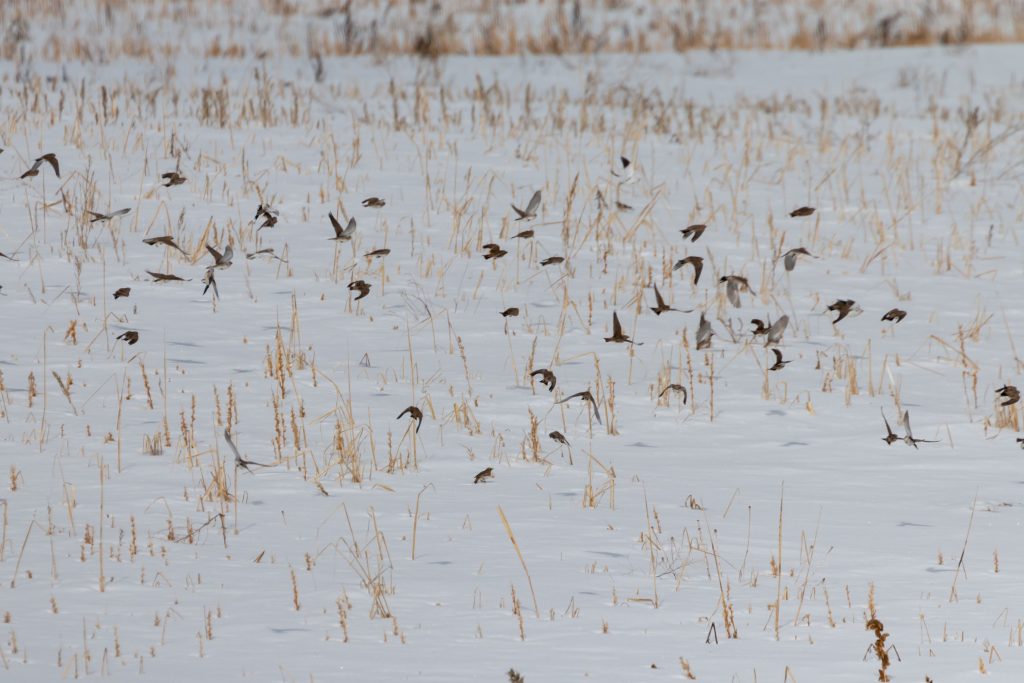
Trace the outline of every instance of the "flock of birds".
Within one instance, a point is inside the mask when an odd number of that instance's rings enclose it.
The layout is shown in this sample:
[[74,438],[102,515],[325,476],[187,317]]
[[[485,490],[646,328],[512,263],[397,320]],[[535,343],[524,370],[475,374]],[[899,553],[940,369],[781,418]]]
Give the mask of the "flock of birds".
[[[772,322],[755,318],[751,320],[753,338],[763,337],[765,346],[774,356],[768,371],[777,373],[790,363],[778,348],[789,322],[787,314]],[[214,273],[231,267],[234,253],[230,243],[221,251],[206,243],[206,250],[213,260],[205,269],[202,281],[204,295],[212,289],[214,298],[220,298]],[[718,284],[724,286],[726,299],[733,307],[742,308],[741,293],[757,296],[747,279],[741,275],[727,274],[718,278]],[[909,411],[902,411],[897,424],[905,431],[902,437],[894,432],[883,410],[882,416],[887,434],[881,439],[890,445],[901,440],[910,446],[937,441],[915,438],[911,429]],[[352,216],[344,226],[332,212],[327,217],[334,234],[329,241],[346,242],[351,241],[357,230],[357,220]],[[837,299],[825,309],[836,314],[831,324],[836,325],[849,316],[863,312],[853,299]],[[55,153],[47,153],[35,159],[31,167],[19,177],[25,179],[38,176],[46,163],[60,179],[60,165]],[[523,209],[512,203],[516,221],[536,220],[542,201],[542,193],[537,189]],[[279,212],[270,206],[260,203],[253,220],[259,231],[277,225]],[[619,166],[611,171],[620,186],[636,182],[635,167],[627,157],[620,157]],[[700,281],[705,259],[690,254],[672,265],[673,272],[689,266],[692,270],[694,287]],[[714,331],[702,310],[695,338],[697,350],[710,348]],[[557,400],[556,405],[577,399],[588,403],[596,422],[603,424],[597,401],[589,390],[583,390]],[[795,247],[779,255],[786,272],[793,272],[800,257],[815,258],[805,247]],[[604,342],[641,345],[624,332],[616,310],[612,313],[612,333]],[[693,309],[677,309],[667,305],[657,285],[653,283],[654,305],[648,308],[657,316],[670,312],[690,313]],[[250,472],[252,466],[265,467],[274,465],[251,461],[242,457],[226,428],[224,437],[235,457],[235,466]],[[538,368],[529,373],[553,394],[558,378],[550,368]],[[172,248],[191,258],[170,234],[143,239],[146,245]],[[709,225],[703,223],[690,225],[680,230],[683,240],[695,244],[704,234]],[[1020,394],[1015,386],[1006,385],[997,390],[1003,407],[1020,402]],[[109,221],[129,213],[129,207],[106,213],[88,211],[90,223]],[[356,294],[355,301],[369,297],[372,285],[356,278],[346,288]],[[509,253],[496,242],[483,245],[485,261],[498,260]],[[188,179],[176,170],[161,174],[162,186],[172,187],[184,184]],[[424,414],[416,405],[410,405],[396,419],[409,415],[418,434]],[[904,310],[893,308],[882,316],[881,321],[898,324],[909,314]],[[146,270],[155,282],[187,281],[177,275]],[[659,392],[659,399],[670,391],[682,394],[683,405],[688,399],[686,387],[670,383]],[[817,209],[802,205],[789,213],[791,219],[812,216]],[[563,434],[553,430],[548,435],[554,442],[569,448],[569,458],[572,463],[571,445]],[[139,331],[129,330],[116,337],[131,346],[139,342]],[[283,261],[270,247],[245,254],[249,260],[264,255]],[[387,202],[380,197],[370,197],[362,201],[363,208],[382,208]],[[473,483],[479,483],[493,477],[493,470],[489,467],[474,476]],[[383,247],[364,254],[367,259],[383,258],[391,252]],[[566,260],[561,256],[550,256],[539,262],[542,267],[559,264]],[[532,228],[513,234],[512,239],[531,239],[536,234]],[[122,287],[113,292],[114,300],[131,296],[131,287]],[[509,307],[499,313],[506,318],[519,316],[519,307]],[[598,189],[596,197],[599,210],[604,210],[609,203]],[[631,210],[628,205],[616,200],[618,210]],[[0,257],[13,261],[17,259],[0,251]],[[1024,438],[1017,438],[1018,443],[1024,448]]]

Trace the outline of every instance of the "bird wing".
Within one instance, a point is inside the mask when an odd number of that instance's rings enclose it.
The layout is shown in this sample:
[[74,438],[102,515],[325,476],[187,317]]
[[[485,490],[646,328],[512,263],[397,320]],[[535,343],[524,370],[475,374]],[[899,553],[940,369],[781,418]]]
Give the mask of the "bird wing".
[[791,250],[785,254],[784,260],[784,264],[786,271],[791,271],[795,268],[796,260],[796,255],[793,250]]
[[656,306],[659,308],[665,308],[665,303],[658,289],[656,283],[654,286],[654,291],[656,299]]
[[728,299],[733,306],[740,308],[741,304],[739,294],[737,281],[730,278],[727,282],[727,286],[726,291]]
[[783,315],[768,328],[767,335],[767,344],[777,343],[781,339],[788,324],[788,315]]
[[537,190],[531,198],[525,213],[528,215],[535,215],[538,208],[540,204],[542,196],[540,190]]
[[688,257],[689,262],[693,265],[694,269],[694,278],[693,282],[695,286],[700,278],[702,272],[703,264],[703,260],[699,257]]
[[613,338],[619,338],[623,336],[621,325],[616,312],[613,312],[613,332],[612,334]]
[[342,237],[344,230],[338,221],[333,214],[334,213],[329,212],[329,217],[330,221],[335,233],[336,237]]
[[209,245],[206,245],[206,248],[208,251],[214,258],[216,262],[220,262],[223,258],[223,255],[214,248]]
[[357,225],[356,222],[356,218],[352,217],[345,228],[340,234],[339,236],[349,238],[355,233]]
[[223,261],[228,262],[232,261],[233,255],[233,249],[230,244],[226,246],[223,256]]
[[52,153],[48,153],[36,160],[38,164],[44,161],[48,162],[53,169],[57,177],[60,178],[59,164],[56,156]]

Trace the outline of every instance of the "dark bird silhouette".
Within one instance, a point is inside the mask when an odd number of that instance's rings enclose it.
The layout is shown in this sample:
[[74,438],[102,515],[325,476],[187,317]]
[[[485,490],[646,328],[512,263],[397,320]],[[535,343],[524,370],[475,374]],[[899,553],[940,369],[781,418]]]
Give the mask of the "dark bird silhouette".
[[837,312],[839,316],[831,322],[834,325],[849,315],[855,304],[855,300],[847,300],[839,299],[827,307],[827,310]]
[[659,398],[663,397],[668,391],[681,392],[683,396],[683,402],[684,406],[687,403],[688,397],[687,389],[681,384],[673,383],[665,387],[659,394]]
[[415,431],[418,432],[422,424],[423,414],[419,408],[415,406],[409,406],[398,415],[395,419],[400,419],[407,414],[409,415],[411,419],[415,420],[417,424]]
[[892,430],[890,425],[885,417],[884,410],[881,411],[887,434],[881,439],[890,445],[897,441],[902,439],[895,434]]
[[611,337],[604,338],[605,342],[623,343],[636,344],[630,337],[624,334],[619,320],[617,316],[617,312],[613,312],[613,329]]
[[791,249],[785,253],[783,258],[786,271],[794,271],[798,256],[803,255],[813,257],[807,249],[802,247]]
[[59,164],[56,155],[52,153],[47,153],[35,159],[32,167],[19,177],[22,179],[39,175],[41,166],[44,162],[49,164],[53,170],[57,178],[60,178]]
[[133,345],[138,342],[139,338],[139,334],[137,331],[133,331],[129,330],[116,337],[116,339],[126,341],[129,345]]
[[92,216],[90,223],[112,220],[114,218],[128,214],[132,210],[129,208],[124,208],[106,214],[89,211],[86,212]]
[[745,277],[734,275],[726,275],[719,278],[719,283],[725,283],[727,297],[731,304],[737,308],[741,307],[740,291],[746,291],[755,296],[757,295],[751,288],[748,281]]
[[165,181],[162,186],[169,187],[184,184],[187,180],[187,178],[183,176],[177,171],[162,173],[161,178]]
[[237,448],[231,438],[229,430],[225,428],[224,436],[227,443],[234,455],[235,459],[235,467],[244,469],[252,474],[251,466],[262,467],[269,467],[273,465],[269,464],[266,464],[244,459],[240,454]]
[[546,266],[550,265],[559,264],[565,261],[564,257],[558,256],[552,256],[544,259],[540,262],[540,266]]
[[910,425],[909,411],[905,411],[902,420],[902,425],[905,431],[904,442],[916,448],[917,448],[917,443],[936,443],[936,440],[932,440],[918,439],[913,437]]
[[536,218],[538,209],[540,205],[542,196],[540,190],[537,190],[531,198],[525,210],[521,210],[513,204],[511,205],[514,211],[518,214],[518,218],[514,219],[517,221]]
[[149,275],[155,279],[153,280],[158,282],[173,281],[187,281],[187,280],[178,276],[173,274],[169,274],[159,273],[151,271],[145,270]]
[[594,397],[588,389],[571,395],[559,401],[556,401],[557,404],[566,402],[574,398],[580,398],[590,403],[596,420],[599,424],[603,424]]
[[893,308],[887,312],[882,316],[881,321],[888,321],[898,323],[902,321],[907,316],[907,312],[897,308]]
[[362,206],[368,208],[380,208],[386,205],[386,201],[378,197],[370,197],[362,200]]
[[507,254],[507,251],[501,248],[500,245],[493,243],[489,243],[482,246],[487,253],[484,254],[484,259],[488,260],[500,258]]
[[781,351],[778,349],[771,349],[775,357],[775,361],[772,366],[767,369],[770,371],[778,371],[783,369],[790,361],[785,361],[783,360]]
[[524,230],[512,236],[513,239],[528,239],[534,237],[535,232],[532,228],[527,230]]
[[369,259],[374,258],[380,258],[389,255],[391,252],[391,250],[387,248],[380,248],[382,249],[377,249],[364,254],[364,257]]
[[674,264],[673,271],[678,270],[686,265],[690,265],[693,266],[694,272],[693,284],[696,285],[700,278],[703,267],[703,258],[698,256],[688,256],[688,257],[681,259]]
[[692,242],[696,242],[703,234],[707,227],[707,224],[693,224],[681,230],[684,241],[689,238]]
[[353,300],[357,301],[368,296],[371,288],[371,285],[360,279],[350,282],[346,287],[351,291],[358,291],[359,295]]
[[752,332],[753,336],[758,336],[767,334],[767,333],[770,328],[765,322],[760,319],[753,319],[749,322],[755,326],[755,328]]
[[557,431],[551,431],[548,436],[555,442],[566,446],[571,448],[571,445],[566,438],[561,432]]
[[714,333],[709,322],[705,319],[705,315],[702,311],[696,336],[696,349],[699,350],[707,349],[711,347],[711,338]]
[[510,307],[500,312],[503,317],[515,317],[519,315],[519,308],[515,307]]
[[803,217],[812,215],[815,211],[815,208],[806,206],[802,206],[790,212],[790,217]]
[[483,483],[487,480],[493,478],[494,476],[492,467],[488,467],[475,475],[473,483],[476,484]]
[[143,243],[151,246],[162,245],[174,248],[183,254],[188,255],[175,241],[173,237],[168,235],[144,239]]
[[1005,385],[996,391],[997,395],[1006,400],[999,404],[1003,407],[1009,406],[1019,402],[1021,397],[1018,389],[1012,385]]
[[124,297],[129,297],[131,290],[129,287],[123,287],[118,289],[113,293],[113,297],[115,300]]
[[650,308],[655,314],[660,316],[662,313],[670,311],[684,312],[691,312],[693,309],[682,310],[671,307],[666,304],[655,283],[653,286],[656,300],[656,305]]
[[540,375],[540,383],[548,387],[549,392],[553,392],[557,382],[557,379],[554,373],[548,369],[538,369],[530,373],[530,377]]
[[329,219],[336,236],[327,239],[334,241],[347,241],[352,238],[356,230],[356,221],[354,217],[350,218],[348,224],[343,228],[333,213],[329,212]]

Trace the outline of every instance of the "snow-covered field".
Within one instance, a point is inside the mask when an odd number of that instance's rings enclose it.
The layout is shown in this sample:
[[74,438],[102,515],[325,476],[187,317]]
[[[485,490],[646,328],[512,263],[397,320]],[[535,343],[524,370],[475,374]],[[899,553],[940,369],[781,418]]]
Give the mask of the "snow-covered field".
[[[165,60],[125,56],[100,62],[50,60],[30,37],[38,58],[0,62],[0,253],[0,334],[0,682],[95,677],[112,680],[455,681],[561,681],[873,681],[882,667],[869,620],[881,622],[892,681],[1024,680],[1024,477],[1019,446],[1024,410],[995,392],[1024,376],[1024,250],[1020,243],[1024,132],[1024,46],[1006,45],[822,52],[712,52],[480,57],[216,57],[183,51]],[[787,317],[780,367],[750,321]],[[204,246],[233,250],[231,265],[214,270],[219,299],[202,282],[214,259]],[[328,214],[358,223],[352,239],[336,242]],[[44,160],[35,176],[19,178],[44,153],[56,154],[61,177]],[[736,308],[721,277],[746,277]],[[702,313],[713,328],[710,348],[696,348]],[[636,344],[611,342],[613,313]],[[532,195],[541,191],[537,217],[515,220]],[[225,428],[245,459],[270,466],[237,468]],[[834,325],[836,300],[854,300],[851,313]],[[691,265],[672,267],[688,255],[704,259],[698,283]],[[653,313],[655,284],[669,307],[687,310]],[[261,204],[277,212],[274,226],[253,218]],[[532,372],[543,368],[558,377],[552,392]],[[904,410],[921,444],[904,444]],[[695,242],[679,234],[692,223],[708,226]],[[900,323],[880,320],[893,307],[908,313]],[[184,281],[156,282],[148,272],[179,275]],[[805,247],[789,272],[782,255]],[[900,439],[887,445],[883,413]],[[145,242],[169,235],[180,248]],[[174,170],[186,181],[163,187]]]

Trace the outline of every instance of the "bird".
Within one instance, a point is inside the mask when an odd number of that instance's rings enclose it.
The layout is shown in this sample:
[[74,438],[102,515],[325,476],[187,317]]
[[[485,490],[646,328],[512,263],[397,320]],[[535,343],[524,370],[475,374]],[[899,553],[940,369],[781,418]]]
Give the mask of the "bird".
[[684,311],[668,306],[664,301],[656,284],[653,284],[656,301],[656,305],[653,307],[649,307],[655,314],[660,316],[660,314],[668,311],[687,312],[691,312],[692,308]]
[[232,265],[233,251],[232,247],[230,244],[225,247],[223,254],[210,245],[206,245],[207,251],[212,255],[216,262],[209,268],[222,269],[226,269]]
[[356,220],[354,217],[350,218],[348,224],[343,228],[333,213],[329,212],[329,219],[335,233],[335,237],[329,238],[329,240],[338,241],[347,241],[351,239],[356,230]]
[[545,266],[557,264],[564,262],[564,257],[558,256],[553,256],[543,259],[540,263],[541,266]]
[[268,218],[272,218],[276,219],[279,215],[279,211],[267,204],[259,203],[253,222],[259,221],[261,217]]
[[210,267],[205,270],[202,281],[205,286],[203,290],[204,296],[212,285],[214,299],[219,298],[219,293],[216,281],[215,280],[213,267]]
[[530,377],[540,375],[540,383],[548,387],[549,392],[553,392],[557,382],[557,379],[554,373],[548,369],[539,369],[531,372]]
[[633,210],[632,206],[623,202],[617,200],[615,203],[617,209],[621,211],[628,212]]
[[165,188],[182,184],[186,182],[187,178],[183,176],[177,171],[163,173],[160,177],[166,181],[163,185]]
[[696,242],[703,234],[707,227],[707,224],[693,224],[684,229],[680,230],[684,240],[689,239],[693,242]]
[[49,164],[53,170],[57,178],[60,178],[59,163],[55,154],[51,153],[47,153],[35,159],[32,167],[21,175],[19,179],[38,176],[40,168],[44,162]]
[[551,431],[548,436],[554,441],[558,443],[566,446],[571,448],[571,445],[566,438],[561,432],[557,431]]
[[138,342],[139,338],[139,334],[137,331],[129,330],[116,337],[116,339],[126,341],[129,345],[133,345]]
[[475,475],[473,483],[478,484],[483,482],[494,477],[493,471],[493,467],[488,467]]
[[369,259],[376,258],[380,258],[389,255],[391,252],[391,250],[387,248],[380,248],[382,249],[377,249],[364,254],[364,257]]
[[727,297],[731,304],[737,308],[741,307],[739,293],[742,289],[756,296],[756,293],[751,289],[748,281],[745,277],[734,275],[726,275],[719,278],[719,283],[725,283]]
[[613,329],[611,337],[604,338],[605,343],[606,342],[637,344],[630,337],[624,334],[619,320],[617,316],[617,312],[613,312]]
[[113,297],[115,300],[119,298],[125,297],[129,297],[131,289],[128,287],[123,287],[118,289],[113,293]]
[[408,414],[410,418],[417,421],[416,432],[417,434],[422,424],[423,413],[417,406],[409,406],[398,415],[395,419],[401,419],[404,415]]
[[531,229],[521,231],[515,235],[512,236],[512,239],[528,239],[534,237],[535,231]]
[[881,410],[882,415],[885,426],[887,432],[886,436],[881,439],[890,445],[896,441],[900,440],[900,437],[895,434],[892,430],[890,425],[885,417],[884,410]]
[[789,217],[803,217],[812,215],[815,211],[815,208],[807,206],[802,206],[790,212]]
[[594,398],[589,390],[585,390],[573,394],[559,401],[556,401],[556,404],[564,403],[574,398],[580,398],[589,402],[593,410],[596,421],[600,424],[603,424]]
[[1019,402],[1021,397],[1018,389],[1012,385],[1005,385],[996,391],[998,396],[1005,399],[1007,399],[1000,404],[1001,407],[1006,407]]
[[235,456],[235,465],[236,469],[240,467],[251,473],[253,473],[249,466],[265,467],[269,467],[273,465],[243,459],[231,438],[230,431],[226,428],[224,431],[224,436],[227,443]]
[[[272,212],[264,210],[262,214],[264,220],[257,228],[257,232],[264,228],[272,228],[278,223],[278,214],[276,211]],[[257,221],[260,215],[258,212],[257,217]],[[261,210],[264,205],[260,205]]]
[[936,440],[926,440],[913,437],[910,425],[909,411],[904,411],[902,423],[906,433],[903,439],[905,443],[914,447],[917,448],[917,443],[936,443]]
[[153,246],[160,244],[174,248],[183,254],[188,255],[175,241],[173,237],[169,235],[163,236],[144,239],[143,242],[148,245]]
[[805,255],[814,258],[804,246],[788,250],[783,257],[785,270],[788,272],[793,271],[795,267],[798,255]]
[[902,310],[897,308],[893,308],[887,312],[882,316],[881,321],[890,321],[896,323],[901,322],[907,315],[907,311]]
[[703,266],[703,258],[698,256],[686,256],[688,257],[678,260],[673,266],[673,271],[678,270],[686,265],[692,265],[694,269],[694,273],[693,284],[696,286],[700,278]]
[[767,334],[771,326],[765,324],[765,322],[760,319],[753,319],[749,322],[755,326],[755,328],[752,332],[753,336],[758,336]]
[[538,209],[541,202],[541,191],[537,190],[531,198],[525,210],[521,210],[513,204],[511,205],[514,211],[518,214],[518,218],[514,219],[517,221],[536,218]]
[[501,248],[500,245],[493,243],[489,243],[482,246],[482,248],[488,252],[484,254],[484,259],[488,260],[500,258],[507,254],[507,251]]
[[1017,437],[1016,440],[1017,444],[1021,447],[1020,448],[1024,449],[1024,437]]
[[188,281],[174,274],[169,274],[159,273],[151,271],[145,270],[149,275],[154,278],[154,281],[162,282],[163,281]]
[[510,307],[500,312],[503,317],[515,317],[519,315],[519,308],[515,307]]
[[12,261],[18,261],[18,259],[12,257],[2,252],[0,252],[0,257]]
[[611,171],[612,175],[621,178],[619,185],[628,184],[635,182],[635,168],[629,159],[624,156],[619,156],[620,169],[613,168]]
[[386,201],[376,196],[367,198],[362,201],[362,206],[368,208],[380,208],[386,205]]
[[688,397],[687,389],[682,385],[677,383],[673,383],[665,387],[659,394],[659,398],[663,397],[666,392],[670,391],[681,392],[683,395],[683,402],[684,406],[687,403]]
[[110,220],[116,217],[128,214],[132,209],[129,208],[124,208],[106,214],[89,211],[86,212],[91,215],[90,223]]
[[246,253],[247,259],[252,260],[261,255],[267,255],[284,263],[288,263],[286,260],[276,255],[273,248],[267,247],[250,253]]
[[839,299],[827,307],[827,310],[837,312],[839,316],[831,322],[834,325],[849,315],[855,305],[855,300],[850,300]]
[[766,330],[766,337],[765,346],[779,343],[788,325],[789,319],[787,315],[783,315]]
[[767,369],[770,371],[778,371],[784,368],[790,361],[783,361],[781,351],[778,349],[771,349],[775,357],[775,361],[773,365]]
[[696,349],[699,350],[711,348],[711,338],[714,333],[709,322],[705,319],[705,315],[702,311],[696,336]]
[[357,301],[368,296],[371,288],[371,285],[360,279],[350,282],[347,286],[348,290],[353,291],[358,291],[359,295],[353,300]]

